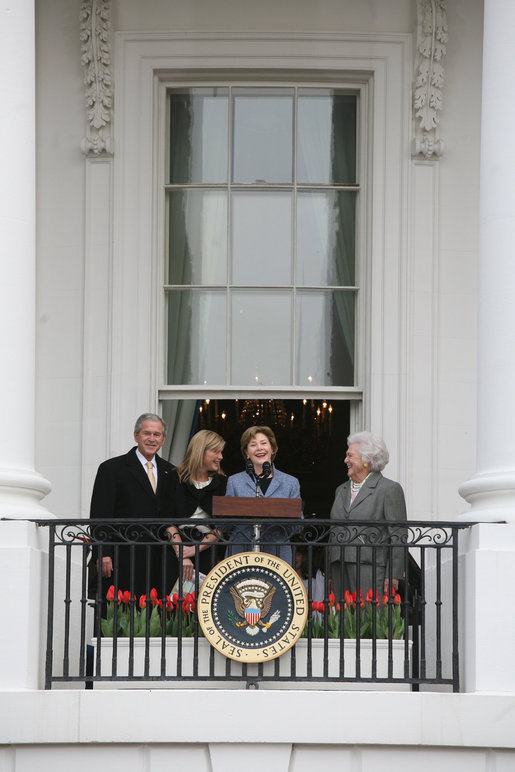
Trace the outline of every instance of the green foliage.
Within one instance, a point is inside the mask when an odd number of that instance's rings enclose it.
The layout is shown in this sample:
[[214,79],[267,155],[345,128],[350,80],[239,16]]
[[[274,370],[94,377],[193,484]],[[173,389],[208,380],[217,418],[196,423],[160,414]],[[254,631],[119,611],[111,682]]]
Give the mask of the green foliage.
[[[359,636],[362,640],[368,638],[400,640],[404,633],[404,621],[401,614],[401,601],[398,595],[392,597],[384,596],[382,602],[372,600],[371,593],[367,594],[366,600],[356,601],[356,594],[351,595],[346,592],[346,601],[342,607],[334,602],[334,596],[330,596],[327,605],[323,602],[313,602],[311,616],[311,638],[325,638],[326,632],[329,639],[339,639],[341,627],[343,623],[343,637],[347,639],[355,639]],[[303,637],[308,637],[309,622],[303,632]]]
[[[165,636],[176,637],[180,635],[184,637],[193,637],[197,628],[199,637],[203,636],[202,628],[198,624],[195,608],[194,594],[189,594],[184,598],[179,599],[176,594],[171,598],[159,599],[155,590],[151,591],[149,605],[145,596],[141,596],[137,603],[135,596],[131,599],[129,593],[120,591],[118,595],[119,599],[118,603],[114,603],[114,588],[109,588],[106,618],[101,619],[101,628],[103,637],[113,637],[115,625],[118,637],[146,637],[148,628],[148,637],[162,637],[164,627]],[[151,608],[148,618],[146,611]]]

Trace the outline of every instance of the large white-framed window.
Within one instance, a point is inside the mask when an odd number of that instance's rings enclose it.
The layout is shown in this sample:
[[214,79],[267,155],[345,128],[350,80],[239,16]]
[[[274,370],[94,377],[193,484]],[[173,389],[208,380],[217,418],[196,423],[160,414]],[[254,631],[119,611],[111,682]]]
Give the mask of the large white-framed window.
[[212,387],[236,390],[286,388],[299,392],[319,388],[339,391],[356,388],[355,359],[359,289],[357,280],[365,240],[358,224],[366,221],[362,177],[367,149],[367,123],[361,107],[361,90],[367,86],[327,85],[322,80],[317,84],[244,83],[234,80],[215,84],[173,85],[166,88],[165,219],[166,385],[172,388],[188,386],[205,393]]

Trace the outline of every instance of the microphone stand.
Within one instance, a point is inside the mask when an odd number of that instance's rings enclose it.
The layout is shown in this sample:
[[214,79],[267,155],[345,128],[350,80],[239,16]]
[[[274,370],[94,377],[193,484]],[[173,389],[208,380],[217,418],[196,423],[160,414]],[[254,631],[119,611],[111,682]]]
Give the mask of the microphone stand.
[[[262,497],[258,480],[267,478],[269,476],[271,471],[270,465],[267,461],[263,465],[263,469],[260,475],[256,474],[252,461],[249,458],[246,463],[246,471],[255,482],[255,495],[257,498]],[[261,536],[261,524],[253,524],[253,542],[252,551],[256,552],[260,552]]]

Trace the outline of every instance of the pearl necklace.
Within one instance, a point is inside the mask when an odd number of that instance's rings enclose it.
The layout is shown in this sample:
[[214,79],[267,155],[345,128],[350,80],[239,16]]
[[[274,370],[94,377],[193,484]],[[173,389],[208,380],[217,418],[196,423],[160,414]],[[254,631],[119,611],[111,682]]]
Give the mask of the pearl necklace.
[[359,483],[352,480],[351,481],[351,495],[350,500],[351,504],[353,502],[362,486],[371,473],[369,473],[366,478]]

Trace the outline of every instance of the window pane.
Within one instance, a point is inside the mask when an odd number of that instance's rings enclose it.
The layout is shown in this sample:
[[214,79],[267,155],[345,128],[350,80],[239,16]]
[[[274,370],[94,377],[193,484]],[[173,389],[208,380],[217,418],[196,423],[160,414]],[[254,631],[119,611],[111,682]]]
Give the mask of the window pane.
[[169,180],[170,184],[200,183],[222,183],[227,181],[228,129],[228,88],[202,89],[198,88],[170,94],[170,159]]
[[320,285],[353,286],[355,281],[355,193],[351,191],[332,191],[319,191],[299,192],[297,204],[297,255],[296,282],[300,285]]
[[226,384],[226,299],[224,291],[189,290],[177,290],[168,292],[168,384]]
[[333,88],[297,87],[231,86],[218,88],[202,87],[170,89],[168,186],[165,192],[168,220],[167,270],[168,326],[168,380],[169,384],[296,385],[301,387],[350,386],[354,383],[356,268],[356,219],[360,211],[357,187],[357,137],[358,95]]
[[265,192],[244,192],[232,194],[232,280],[233,284],[276,285],[292,284],[291,259],[291,238],[292,196],[290,192],[269,191]]
[[298,291],[297,296],[296,350],[297,356],[297,383],[301,386],[354,386],[354,321],[355,299],[353,291]]
[[298,155],[297,174],[299,183],[335,184],[356,183],[356,107],[357,99],[356,95],[335,94],[332,90],[313,89],[300,91],[298,101]]
[[225,284],[227,273],[227,193],[223,190],[183,190],[169,191],[169,284]]
[[238,291],[232,293],[232,318],[231,383],[238,385],[260,385],[291,384],[290,366],[292,342],[291,317],[291,296],[290,292],[264,291]]
[[293,89],[233,89],[233,171],[232,176],[233,182],[244,183],[264,182],[273,183],[285,183],[293,181]]

